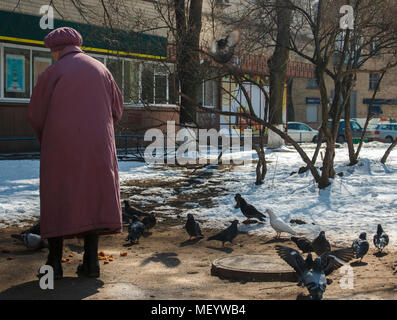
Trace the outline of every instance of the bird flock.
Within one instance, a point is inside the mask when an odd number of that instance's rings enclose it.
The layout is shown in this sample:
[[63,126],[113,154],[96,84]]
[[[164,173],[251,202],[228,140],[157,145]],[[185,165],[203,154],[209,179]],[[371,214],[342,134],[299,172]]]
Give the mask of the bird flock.
[[[306,287],[313,300],[322,299],[327,285],[327,276],[353,259],[359,259],[360,264],[369,250],[369,244],[366,232],[362,232],[357,239],[353,240],[351,247],[332,250],[330,242],[326,239],[325,231],[321,231],[315,239],[310,240],[302,236],[297,237],[297,232],[281,219],[270,209],[266,209],[269,219],[270,226],[276,231],[275,239],[279,239],[282,233],[287,233],[292,235],[291,239],[300,251],[286,246],[276,245],[275,249],[280,258],[293,268],[299,277],[298,286]],[[156,216],[152,213],[147,213],[131,205],[128,201],[124,199],[124,211],[122,215],[123,222],[128,223],[128,234],[125,240],[133,244],[137,243],[142,236],[156,225]],[[10,235],[19,241],[29,249],[36,250],[48,247],[48,242],[40,238],[40,222],[19,234]],[[238,192],[234,198],[236,202],[235,208],[240,208],[241,212],[247,219],[242,223],[252,223],[252,219],[256,219],[262,223],[266,222],[267,217],[244,199]],[[207,242],[214,240],[222,242],[222,247],[226,247],[224,243],[229,242],[233,245],[233,240],[238,234],[238,220],[233,220],[227,228],[207,238]],[[189,237],[189,242],[193,238],[199,239],[204,238],[200,225],[195,219],[193,215],[189,213],[184,227]],[[389,243],[389,237],[379,223],[376,232],[373,237],[373,244],[380,254]],[[302,254],[307,254],[305,258]]]
[[[278,255],[289,265],[293,268],[299,277],[298,286],[306,287],[312,300],[321,300],[326,289],[327,283],[326,275],[327,276],[353,259],[360,259],[360,263],[369,250],[369,244],[366,238],[366,233],[362,232],[357,239],[353,240],[351,247],[333,250],[330,243],[326,238],[325,231],[321,231],[317,237],[311,241],[305,237],[297,237],[298,233],[286,223],[270,209],[265,209],[270,219],[270,225],[276,232],[275,239],[279,239],[282,233],[287,233],[292,235],[291,239],[296,245],[302,253],[295,249],[286,246],[276,245],[275,248]],[[243,223],[249,223],[255,218],[262,223],[266,221],[266,215],[257,210],[254,206],[250,204],[238,193],[235,196],[236,203],[235,208],[240,208],[243,215],[247,218]],[[226,229],[214,235],[207,238],[207,241],[214,240],[222,242],[222,248],[227,241],[233,244],[233,240],[238,234],[238,220],[234,220]],[[386,247],[389,242],[389,237],[383,230],[380,224],[377,227],[377,231],[373,238],[374,245],[380,253]],[[199,224],[194,219],[193,214],[188,214],[188,218],[185,227],[190,237],[203,237]],[[305,259],[302,255],[307,254]]]

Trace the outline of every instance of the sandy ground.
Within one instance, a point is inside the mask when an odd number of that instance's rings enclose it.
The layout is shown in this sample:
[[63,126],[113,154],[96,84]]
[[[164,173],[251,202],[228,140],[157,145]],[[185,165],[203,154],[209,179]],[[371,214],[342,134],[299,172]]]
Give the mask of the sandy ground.
[[[13,227],[0,230],[0,299],[159,299],[248,299],[252,300],[271,299],[307,299],[307,290],[298,287],[293,282],[244,282],[225,280],[211,274],[211,261],[227,255],[273,253],[276,243],[294,247],[293,243],[287,239],[274,241],[269,234],[268,238],[245,234],[239,234],[235,241],[239,244],[225,249],[221,249],[221,243],[214,241],[209,242],[204,239],[197,241],[187,241],[188,237],[184,229],[178,228],[185,222],[171,219],[165,219],[156,225],[151,234],[141,239],[139,244],[128,246],[125,240],[126,233],[100,237],[100,249],[107,255],[113,254],[114,260],[106,265],[101,261],[101,277],[97,279],[78,278],[75,271],[82,258],[82,242],[76,239],[65,240],[64,257],[68,258],[72,254],[71,263],[64,263],[64,279],[55,282],[55,290],[42,290],[36,277],[37,269],[46,262],[47,249],[33,252],[28,251],[9,235],[23,230]],[[354,274],[354,289],[342,289],[338,281],[343,276],[338,270],[328,277],[334,281],[327,287],[324,299],[397,299],[397,253],[388,248],[383,256],[375,255],[372,249],[361,264],[352,263]],[[202,230],[207,237],[218,230]],[[128,255],[122,258],[119,253],[127,251]]]

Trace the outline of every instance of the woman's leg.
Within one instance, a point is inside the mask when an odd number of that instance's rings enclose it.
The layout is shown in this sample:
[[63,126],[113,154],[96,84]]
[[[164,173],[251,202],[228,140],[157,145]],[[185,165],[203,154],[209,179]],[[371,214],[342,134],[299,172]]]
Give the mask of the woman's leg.
[[100,271],[98,257],[98,246],[99,238],[98,234],[91,233],[85,236],[84,239],[84,248],[83,263],[78,266],[77,272],[78,274],[90,277],[94,277],[96,278],[100,276]]

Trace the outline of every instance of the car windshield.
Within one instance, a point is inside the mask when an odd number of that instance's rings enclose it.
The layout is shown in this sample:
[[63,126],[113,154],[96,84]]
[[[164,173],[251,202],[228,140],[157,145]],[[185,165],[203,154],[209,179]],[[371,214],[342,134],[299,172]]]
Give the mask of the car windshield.
[[351,126],[351,129],[357,131],[361,130],[361,126],[359,125],[360,124],[354,121],[352,121],[350,122]]

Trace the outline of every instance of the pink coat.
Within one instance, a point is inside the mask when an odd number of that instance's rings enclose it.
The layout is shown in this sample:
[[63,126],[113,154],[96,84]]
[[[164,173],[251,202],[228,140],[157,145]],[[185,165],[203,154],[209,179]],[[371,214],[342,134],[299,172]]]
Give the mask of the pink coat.
[[63,236],[70,237],[83,234],[88,231],[96,230],[100,234],[122,232],[118,166],[116,153],[113,123],[120,120],[123,108],[122,95],[111,74],[103,64],[82,52],[78,46],[68,46],[60,52],[60,58],[41,75],[33,91],[28,110],[29,121],[41,145],[40,176],[41,236],[45,238]]

